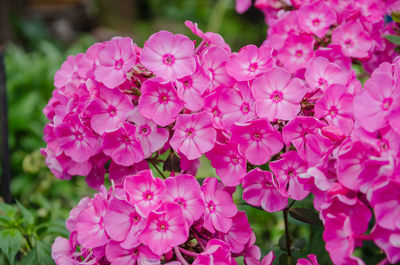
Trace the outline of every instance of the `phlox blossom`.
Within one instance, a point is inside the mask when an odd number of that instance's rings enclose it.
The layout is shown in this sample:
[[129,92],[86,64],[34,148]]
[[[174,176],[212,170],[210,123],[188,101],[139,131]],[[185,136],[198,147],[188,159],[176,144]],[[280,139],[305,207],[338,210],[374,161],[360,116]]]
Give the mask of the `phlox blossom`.
[[305,32],[315,34],[319,38],[323,38],[329,29],[332,24],[336,23],[337,17],[335,11],[329,7],[326,3],[319,1],[318,2],[306,5],[302,5],[298,11],[299,25]]

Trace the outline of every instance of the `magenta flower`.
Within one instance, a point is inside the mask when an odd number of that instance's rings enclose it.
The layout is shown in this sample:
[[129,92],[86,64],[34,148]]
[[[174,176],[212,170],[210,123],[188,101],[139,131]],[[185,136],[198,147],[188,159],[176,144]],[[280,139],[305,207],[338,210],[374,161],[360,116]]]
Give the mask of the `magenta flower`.
[[232,225],[232,218],[237,212],[237,208],[233,201],[232,196],[226,191],[222,189],[221,185],[216,178],[206,178],[201,188],[204,198],[204,202],[206,207],[204,214],[204,222],[203,226],[209,231],[213,233],[217,230],[226,234],[230,229]]
[[243,155],[239,152],[238,145],[230,143],[228,144],[219,144],[217,143],[213,149],[206,154],[206,156],[211,162],[212,167],[215,168],[217,174],[220,178],[223,184],[227,186],[236,186],[240,184],[243,177],[247,172],[246,160]]
[[135,248],[123,248],[119,243],[114,241],[110,241],[106,247],[105,254],[109,262],[113,265],[126,265],[130,264],[135,265],[159,264],[160,256],[155,254],[151,251],[149,247],[141,245]]
[[164,128],[160,128],[152,121],[147,119],[142,116],[137,108],[136,108],[128,114],[127,121],[135,124],[136,128],[136,137],[140,143],[145,157],[146,158],[150,157],[152,153],[161,149],[168,140],[169,138],[169,132]]
[[184,218],[189,227],[193,222],[197,220],[203,215],[204,209],[204,202],[202,198],[201,188],[197,180],[191,175],[178,175],[178,176],[167,178],[165,181],[166,186],[166,190],[163,195],[163,201],[170,202],[174,202],[180,205],[182,209]]
[[[234,124],[231,129],[232,133],[231,139],[232,143],[235,143],[239,145],[239,150],[246,158],[249,162],[255,165],[260,165],[264,164],[269,161],[270,157],[275,154],[279,152],[283,147],[283,143],[282,138],[279,132],[271,126],[271,124],[265,119],[257,119],[245,124]],[[262,156],[258,154],[263,154]]]
[[388,73],[381,73],[374,73],[370,79],[366,81],[362,92],[354,97],[353,108],[354,106],[354,115],[359,124],[366,130],[372,132],[384,127],[388,124],[388,117],[392,111],[397,110],[400,106],[400,88],[396,87],[392,78]]
[[142,216],[148,216],[150,212],[157,209],[161,206],[162,200],[162,195],[166,189],[165,184],[162,180],[158,178],[154,178],[151,170],[146,170],[140,172],[135,175],[131,176],[126,176],[123,185],[124,189],[128,196],[128,200],[136,206]]
[[341,25],[334,30],[332,34],[332,44],[340,45],[344,54],[349,57],[362,58],[368,57],[370,52],[373,47],[373,41],[370,35],[364,29],[362,25],[359,21],[355,20],[351,20],[351,21]]
[[300,110],[300,103],[305,93],[305,87],[302,80],[295,78],[291,79],[291,74],[282,68],[276,68],[267,72],[255,80],[252,85],[252,91],[253,95],[256,100],[256,111],[259,116],[263,118],[267,118],[271,122],[277,119],[290,120],[296,116]]
[[279,187],[273,177],[273,174],[269,171],[264,171],[258,168],[256,168],[248,173],[242,180],[243,192],[243,198],[248,204],[259,207],[260,205],[266,212],[274,212],[279,211],[283,209],[287,206],[288,202],[287,197],[282,196],[279,191]]
[[227,89],[219,94],[218,107],[221,112],[222,116],[222,123],[225,128],[229,130],[230,127],[236,122],[246,122],[256,118],[255,107],[255,101],[252,95],[251,90],[247,82],[236,83],[233,88]]
[[191,264],[195,265],[199,265],[208,264],[206,265],[217,264],[232,265],[236,264],[235,260],[231,257],[230,248],[228,244],[221,240],[215,239],[211,239],[211,240],[207,242],[206,249],[196,257],[195,261]]
[[312,59],[307,67],[305,74],[305,78],[310,88],[309,91],[310,92],[320,89],[324,92],[333,84],[346,85],[349,78],[348,72],[337,65],[337,64],[329,62],[329,60],[324,57],[317,57]]
[[314,55],[314,46],[315,40],[310,36],[302,34],[304,35],[291,35],[287,38],[284,46],[280,50],[277,56],[278,59],[284,66],[289,72],[293,73],[302,68],[304,68],[313,57]]
[[225,235],[225,239],[224,241],[228,243],[230,246],[231,252],[236,253],[240,253],[244,250],[246,245],[249,241],[251,237],[252,231],[245,212],[241,211],[239,211],[232,219],[232,226],[228,233]]
[[298,259],[297,264],[295,265],[319,265],[319,263],[318,263],[316,255],[312,254],[308,255],[307,254],[307,259],[305,258]]
[[310,193],[305,188],[303,184],[299,183],[299,179],[298,178],[299,174],[305,173],[307,170],[307,165],[298,155],[296,151],[291,151],[281,155],[282,159],[275,161],[270,162],[269,165],[271,170],[274,174],[277,182],[280,189],[280,192],[283,196],[291,198],[295,200],[302,200]]
[[194,73],[196,68],[196,63],[194,57],[194,42],[182,34],[177,34],[175,35],[170,32],[162,30],[152,35],[145,43],[140,56],[140,62],[144,65],[156,75],[166,81],[175,80]]
[[169,202],[163,204],[162,209],[156,212],[154,211],[149,214],[145,229],[139,236],[139,240],[149,247],[156,254],[160,255],[170,251],[174,247],[179,245],[187,241],[189,233],[189,229],[184,219],[181,207],[175,203],[167,203]]
[[77,218],[75,226],[76,226],[77,236],[79,244],[86,248],[94,248],[99,247],[104,245],[108,242],[109,238],[106,233],[104,223],[104,216],[107,210],[108,204],[101,194],[95,194],[93,200],[89,203],[88,207],[82,210],[79,214]]
[[139,215],[136,210],[134,206],[122,200],[117,199],[113,199],[110,203],[109,207],[109,211],[105,214],[104,219],[105,230],[110,238],[115,241],[119,242],[120,246],[126,249],[130,249],[138,246],[140,243],[137,238],[139,233],[143,230],[146,222],[146,220]]
[[273,50],[269,47],[263,46],[259,48],[254,45],[248,45],[240,49],[240,50],[237,54],[233,54],[229,59],[226,65],[227,70],[228,74],[234,78],[238,81],[246,81],[251,80],[255,78],[259,75],[271,68],[273,62],[272,57],[272,52]]
[[97,82],[102,82],[107,88],[115,88],[124,83],[127,79],[126,73],[130,71],[135,64],[136,60],[135,46],[130,38],[125,38],[117,37],[107,42],[103,48],[98,55],[98,64],[94,73]]
[[64,151],[66,155],[70,157],[74,161],[79,163],[87,161],[91,156],[95,155],[98,150],[98,146],[99,142],[97,136],[89,129],[85,126],[77,114],[71,114],[66,116],[61,124],[55,127],[55,134],[58,138],[58,142],[60,149]]
[[114,131],[103,135],[102,144],[103,152],[107,155],[111,157],[114,162],[120,165],[125,166],[130,166],[143,160],[144,158],[144,154],[140,143],[135,136],[136,131],[136,127],[129,123],[124,123],[124,126],[121,127]]
[[371,232],[371,236],[372,236],[375,244],[384,251],[387,257],[387,259],[391,264],[395,264],[399,262],[400,260],[400,231],[398,230],[391,230],[383,228],[378,225],[375,225]]
[[203,154],[213,148],[216,141],[216,132],[213,127],[212,120],[210,116],[207,112],[202,112],[194,114],[182,114],[178,116],[174,129],[175,131],[169,143],[175,151],[183,154],[190,160],[198,158]]
[[92,129],[97,133],[101,135],[105,132],[109,132],[114,130],[122,125],[126,118],[129,111],[133,109],[133,105],[129,97],[122,93],[118,90],[112,90],[101,87],[99,94],[99,98],[95,98],[90,102],[85,111],[90,119],[90,124]]
[[298,17],[299,25],[305,32],[309,33],[314,34],[319,38],[323,38],[329,29],[331,25],[336,23],[337,17],[335,11],[331,8],[324,2],[318,2],[306,5],[302,5],[298,11]]
[[241,14],[245,12],[251,7],[252,3],[252,1],[250,0],[236,0],[235,5],[235,9],[237,13]]
[[171,83],[161,83],[162,79],[157,77],[146,80],[142,85],[141,88],[141,95],[139,99],[138,107],[141,114],[145,117],[152,120],[156,123],[161,126],[165,126],[170,124],[174,122],[177,116],[182,109],[183,105],[181,101],[178,97],[176,90],[172,87]]

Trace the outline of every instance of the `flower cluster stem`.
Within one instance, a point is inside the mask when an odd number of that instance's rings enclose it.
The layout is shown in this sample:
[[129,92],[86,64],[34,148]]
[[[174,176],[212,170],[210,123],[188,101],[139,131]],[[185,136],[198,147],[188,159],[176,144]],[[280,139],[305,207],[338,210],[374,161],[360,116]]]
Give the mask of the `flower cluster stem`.
[[292,255],[291,248],[291,240],[289,231],[288,222],[288,208],[286,208],[283,210],[284,222],[285,229],[286,247],[288,255],[288,258],[289,260]]
[[176,246],[175,245],[174,249],[176,256],[179,262],[180,260],[181,264],[185,265],[189,265],[189,264],[186,260],[182,255],[178,247]]

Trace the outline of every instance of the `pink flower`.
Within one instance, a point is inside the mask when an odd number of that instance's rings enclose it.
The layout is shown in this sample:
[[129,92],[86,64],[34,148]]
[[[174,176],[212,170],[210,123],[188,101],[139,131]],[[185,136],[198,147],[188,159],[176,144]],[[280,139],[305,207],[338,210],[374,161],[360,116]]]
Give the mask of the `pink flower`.
[[149,247],[156,254],[160,255],[170,251],[174,247],[180,245],[188,240],[189,230],[187,225],[184,219],[181,207],[175,203],[164,203],[162,209],[156,212],[154,211],[150,213],[144,231],[139,235],[139,240]]
[[398,230],[391,230],[383,228],[378,225],[375,225],[375,226],[371,232],[371,236],[372,236],[375,244],[384,251],[386,255],[388,260],[391,264],[395,264],[399,262],[400,260],[400,231]]
[[316,255],[312,254],[308,255],[307,254],[307,259],[303,258],[299,259],[298,260],[296,265],[319,265],[319,263],[318,263]]
[[144,154],[145,158],[150,157],[152,153],[162,148],[169,138],[169,132],[164,128],[160,128],[152,121],[147,119],[142,116],[137,108],[136,108],[128,114],[127,121],[134,123],[136,127],[136,137],[140,143]]
[[144,170],[132,176],[126,176],[123,185],[124,189],[128,196],[128,200],[136,206],[142,216],[148,216],[150,212],[157,209],[161,206],[162,200],[162,195],[166,189],[165,184],[160,178],[155,178],[150,170]]
[[270,168],[274,174],[277,181],[279,185],[281,194],[287,197],[291,198],[295,200],[302,200],[310,193],[305,188],[303,184],[300,184],[298,178],[299,174],[305,173],[307,170],[307,165],[298,155],[296,151],[291,151],[281,155],[282,159],[275,161],[269,163]]
[[353,99],[352,95],[348,94],[345,87],[341,85],[333,85],[328,88],[325,94],[316,102],[314,107],[315,113],[315,117],[320,119],[324,119],[330,124],[340,129],[343,134],[349,135],[353,128]]
[[213,127],[212,120],[210,116],[207,112],[201,112],[194,114],[182,114],[178,116],[174,129],[175,131],[169,143],[175,151],[180,152],[186,156],[190,160],[198,158],[204,153],[212,149],[216,141],[216,132]]
[[271,68],[272,62],[272,52],[273,50],[269,47],[263,46],[259,48],[254,45],[248,45],[240,49],[240,50],[237,54],[233,54],[229,59],[226,65],[227,70],[228,74],[234,78],[238,81],[246,81],[251,80],[255,78],[259,75]]
[[331,25],[336,23],[337,17],[335,11],[331,8],[324,2],[317,2],[315,3],[306,5],[302,5],[297,13],[298,15],[299,26],[307,33],[315,34],[319,38],[323,38],[329,29]]
[[79,214],[76,221],[76,229],[78,236],[78,241],[83,247],[88,248],[94,248],[102,246],[106,244],[109,239],[104,228],[104,216],[106,213],[108,207],[107,202],[101,194],[95,194],[93,200],[89,203],[88,207],[82,210]]
[[249,223],[245,212],[241,211],[239,211],[232,219],[232,226],[228,233],[225,235],[225,239],[224,241],[228,243],[230,246],[231,252],[236,253],[240,253],[244,250],[246,245],[249,241],[252,233],[252,230]]
[[58,142],[60,149],[64,151],[66,155],[70,157],[73,161],[78,162],[83,162],[88,160],[91,156],[95,155],[98,150],[98,139],[94,133],[83,124],[81,120],[77,114],[71,114],[66,116],[61,124],[55,127],[55,134],[58,138]]
[[89,71],[93,64],[85,55],[80,53],[75,56],[68,56],[66,61],[62,64],[61,69],[56,72],[54,76],[54,86],[57,88],[62,88],[66,86],[70,83],[78,83],[82,80],[86,78],[87,72]]
[[204,198],[205,207],[206,206],[204,214],[204,228],[213,233],[217,230],[224,233],[228,232],[232,225],[232,218],[237,212],[237,208],[233,201],[232,196],[226,191],[222,189],[221,185],[216,178],[206,178],[201,188]]
[[220,86],[230,87],[234,81],[228,74],[226,69],[226,65],[228,58],[229,60],[229,55],[225,49],[217,46],[211,46],[205,50],[201,57],[201,64],[206,74],[210,77],[211,81],[209,90],[212,91],[216,88]]
[[395,86],[392,77],[387,73],[378,73],[373,74],[370,79],[366,81],[363,91],[359,95],[355,96],[353,104],[354,108],[354,115],[357,122],[367,131],[372,132],[384,127],[388,124],[388,117],[392,111],[397,110],[400,106],[400,85]]
[[170,32],[162,30],[152,35],[145,43],[140,58],[141,63],[154,73],[156,76],[161,77],[165,81],[169,81],[181,78],[185,76],[190,75],[195,72],[196,64],[194,57],[194,42],[182,34],[177,34],[175,35]]
[[329,62],[329,60],[324,57],[317,57],[312,59],[307,67],[305,74],[305,78],[310,88],[308,92],[311,92],[320,89],[324,92],[326,91],[328,87],[334,84],[339,84],[345,86],[349,78],[348,72],[339,67],[337,64]]
[[136,62],[135,46],[130,38],[125,38],[117,37],[107,42],[104,47],[100,52],[98,56],[98,64],[94,73],[97,82],[102,82],[107,88],[114,88],[124,83],[127,79],[126,73],[130,71]]
[[138,246],[140,243],[137,238],[139,233],[143,230],[146,222],[146,220],[139,215],[136,211],[134,206],[122,200],[117,199],[113,199],[110,203],[108,212],[104,215],[104,221],[105,229],[109,237],[113,240],[119,242],[120,246],[126,249],[130,249]]
[[236,0],[235,9],[237,13],[241,14],[245,12],[251,7],[252,3],[252,1],[250,0]]
[[314,54],[314,46],[315,40],[310,36],[306,35],[290,35],[286,40],[285,44],[279,51],[277,57],[279,60],[289,72],[293,73],[300,69],[305,67],[309,61],[313,58]]
[[343,24],[334,30],[332,34],[332,44],[336,44],[341,46],[344,54],[349,57],[362,58],[368,57],[370,52],[373,47],[373,42],[370,35],[364,29],[361,23],[357,20],[353,20],[344,24]]
[[288,202],[287,197],[283,197],[280,193],[277,184],[274,180],[273,175],[270,171],[264,171],[258,168],[256,168],[248,173],[242,180],[243,192],[243,198],[248,204],[259,207],[260,205],[266,212],[274,212],[279,211],[283,209],[287,206]]
[[114,241],[110,241],[107,245],[105,250],[107,259],[112,265],[125,265],[129,264],[136,265],[159,264],[160,256],[155,254],[151,251],[149,247],[141,245],[135,248],[123,248],[119,243]]
[[[249,162],[255,165],[261,165],[269,161],[270,157],[275,154],[279,152],[283,147],[282,137],[278,131],[271,126],[269,122],[265,119],[257,119],[245,124],[234,124],[231,129],[232,133],[231,139],[232,143],[237,143],[239,146],[239,150],[246,158]],[[264,154],[261,156],[258,154]]]
[[114,131],[103,135],[102,144],[103,152],[107,155],[111,157],[114,162],[120,165],[125,166],[130,166],[143,160],[144,158],[144,154],[140,143],[136,137],[136,127],[129,123],[124,123],[124,126],[121,127]]
[[147,80],[142,84],[141,89],[141,95],[139,99],[138,107],[141,114],[145,117],[152,120],[156,123],[161,126],[165,126],[170,124],[174,122],[177,116],[182,109],[183,105],[181,101],[178,97],[176,90],[172,87],[171,83],[161,83],[162,81],[159,77],[155,77]]
[[291,79],[291,74],[282,68],[276,68],[267,72],[255,80],[252,85],[252,91],[253,95],[256,100],[256,111],[259,116],[263,118],[267,118],[271,122],[277,119],[290,120],[296,116],[300,110],[300,103],[305,93],[305,87],[302,81],[296,78]]
[[223,184],[229,186],[236,186],[240,184],[243,177],[247,172],[246,160],[243,155],[239,152],[237,144],[231,144],[233,143],[225,144],[219,144],[217,143],[213,149],[206,154],[206,156],[211,162],[212,167],[215,168],[217,174],[220,178]]
[[256,117],[255,108],[255,101],[252,95],[251,90],[249,86],[246,82],[236,83],[233,88],[227,89],[219,94],[218,107],[221,112],[222,116],[222,123],[226,129],[229,129],[233,123],[238,122],[246,122],[251,120]]
[[167,178],[165,181],[166,186],[166,190],[163,195],[163,201],[170,202],[174,202],[180,205],[182,209],[184,218],[189,227],[193,222],[197,220],[203,215],[204,211],[204,200],[203,202],[200,186],[196,179],[191,175],[178,175],[178,176]]
[[231,256],[229,245],[223,241],[216,239],[211,239],[211,240],[207,242],[206,248],[203,252],[198,255],[193,263],[193,265],[201,265],[205,264],[209,265],[214,264],[235,265],[234,260]]
[[119,127],[125,120],[129,111],[133,109],[133,105],[129,97],[123,94],[118,90],[112,90],[102,87],[101,86],[98,98],[95,98],[90,102],[85,111],[90,119],[90,124],[92,129],[97,133],[101,135],[105,132],[109,132],[114,130]]
[[204,105],[204,101],[203,94],[209,85],[210,80],[208,76],[206,76],[201,66],[198,63],[194,74],[186,76],[176,81],[177,89],[177,93],[179,97],[184,103],[184,107],[188,109],[193,111],[197,111],[201,109]]

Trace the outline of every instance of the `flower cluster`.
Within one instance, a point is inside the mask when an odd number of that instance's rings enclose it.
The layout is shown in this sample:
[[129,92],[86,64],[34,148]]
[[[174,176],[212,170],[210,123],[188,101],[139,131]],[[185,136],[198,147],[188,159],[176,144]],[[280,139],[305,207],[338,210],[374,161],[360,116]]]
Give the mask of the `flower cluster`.
[[[170,177],[165,180],[154,178],[150,170],[145,170],[133,175],[126,176],[122,184],[113,186],[108,192],[102,185],[101,191],[95,194],[93,198],[83,198],[78,205],[71,212],[66,224],[70,234],[70,239],[57,238],[52,248],[52,256],[57,264],[162,264],[185,264],[189,261],[193,264],[237,264],[233,257],[244,256],[255,265],[260,258],[260,250],[254,245],[255,237],[249,224],[245,213],[238,210],[232,199],[232,190],[219,183],[216,178],[206,178],[201,186],[193,175],[186,174]],[[269,265],[273,259],[273,253],[265,258],[264,264]]]
[[[396,27],[395,22],[385,23],[384,18],[386,13],[390,14],[395,11],[400,11],[400,7],[397,1],[371,0],[353,0],[339,1],[331,0],[327,1],[309,0],[256,0],[255,6],[265,14],[266,22],[269,26],[266,40],[264,44],[273,47],[277,52],[277,57],[280,63],[290,72],[300,74],[304,71],[304,68],[311,59],[319,55],[333,52],[340,54],[335,60],[340,59],[343,66],[350,67],[351,59],[361,62],[367,71],[371,72],[383,62],[391,62],[396,56],[395,45],[385,39],[382,35],[394,34]],[[241,14],[251,7],[251,0],[236,0],[236,10]],[[343,55],[348,58],[343,59]]]
[[[374,66],[384,60],[375,56],[378,50],[389,45],[382,37],[385,28],[396,25],[383,23],[386,5],[372,0],[348,6],[346,1],[292,1],[282,6],[283,1],[257,1],[257,5],[270,5],[266,10],[290,7],[290,11],[275,13],[276,18],[267,17],[271,24],[267,41],[260,47],[248,45],[234,53],[219,34],[201,31],[194,22],[185,23],[202,41],[198,45],[184,35],[161,31],[152,35],[140,49],[128,38],[117,38],[93,45],[83,54],[69,57],[55,76],[56,89],[45,110],[49,122],[44,131],[47,147],[42,150],[49,168],[58,178],[69,179],[74,175],[84,175],[90,186],[101,190],[93,199],[85,198],[72,211],[66,225],[71,233],[69,240],[58,238],[53,246],[53,259],[61,264],[116,264],[157,264],[171,262],[199,264],[236,264],[235,257],[244,256],[245,265],[270,264],[275,256],[271,251],[260,263],[261,254],[244,212],[239,212],[231,199],[236,186],[242,185],[244,202],[269,212],[287,210],[289,201],[302,200],[311,194],[325,228],[323,239],[334,264],[364,264],[353,252],[366,240],[371,240],[386,253],[386,262],[395,263],[400,261],[400,176],[400,59]],[[215,178],[207,178],[200,187],[195,177],[199,164],[199,158],[203,155],[208,158],[222,183]],[[355,59],[375,69],[363,87],[350,66]],[[161,173],[159,163],[171,176],[165,180],[153,177],[148,165]],[[308,259],[298,260],[299,264],[317,264],[316,257],[310,254]],[[115,184],[108,192],[102,186],[106,176]],[[239,10],[244,10],[249,4],[239,0]],[[373,214],[373,231],[367,229]]]

